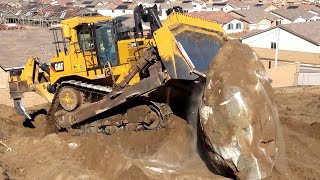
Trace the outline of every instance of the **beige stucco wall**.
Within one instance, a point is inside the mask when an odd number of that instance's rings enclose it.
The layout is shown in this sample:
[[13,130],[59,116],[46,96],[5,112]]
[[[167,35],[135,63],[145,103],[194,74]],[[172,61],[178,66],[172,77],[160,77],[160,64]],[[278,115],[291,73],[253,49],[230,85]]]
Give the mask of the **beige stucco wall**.
[[269,69],[269,61],[262,61],[266,69],[267,74],[269,78],[273,80],[272,84],[271,82],[272,87],[278,87],[295,86],[297,83],[297,74],[299,70],[299,63],[285,63],[279,62],[277,68],[274,67],[274,62],[271,63],[271,69]]
[[[303,52],[293,51],[279,50],[278,56],[278,60],[280,61],[293,62],[299,62],[307,64],[315,64],[319,65],[320,63],[320,57],[319,53],[313,53]],[[273,49],[261,48],[257,48],[253,47],[252,49],[257,53],[260,58],[260,59],[267,60],[274,60],[275,58],[275,52],[277,52]]]
[[272,24],[270,20],[264,19],[256,23],[256,29],[259,29],[259,25],[266,24],[268,24],[270,28],[272,25]]
[[[255,24],[254,23],[251,25],[255,25],[255,29],[259,29],[259,25],[262,24],[268,24],[270,28],[271,27],[274,26],[276,22],[273,22],[273,24],[270,20],[266,19],[264,19],[260,21]],[[250,31],[249,30],[249,25],[251,24],[245,21],[243,21],[244,29],[242,29],[246,32]],[[234,12],[229,12],[229,14],[238,19],[240,19],[244,17]]]

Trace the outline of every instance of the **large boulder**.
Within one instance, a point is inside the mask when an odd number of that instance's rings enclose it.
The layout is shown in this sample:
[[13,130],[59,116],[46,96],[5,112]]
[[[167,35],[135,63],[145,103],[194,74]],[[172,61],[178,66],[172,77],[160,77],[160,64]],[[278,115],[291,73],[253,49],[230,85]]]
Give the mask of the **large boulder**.
[[277,155],[276,136],[276,125],[279,120],[275,104],[273,91],[266,75],[265,69],[254,51],[248,46],[235,40],[226,42],[210,65],[207,74],[207,80],[204,92],[204,96],[200,108],[200,120],[201,132],[204,142],[207,155],[211,165],[217,173],[230,177],[244,179],[261,179],[270,175]]

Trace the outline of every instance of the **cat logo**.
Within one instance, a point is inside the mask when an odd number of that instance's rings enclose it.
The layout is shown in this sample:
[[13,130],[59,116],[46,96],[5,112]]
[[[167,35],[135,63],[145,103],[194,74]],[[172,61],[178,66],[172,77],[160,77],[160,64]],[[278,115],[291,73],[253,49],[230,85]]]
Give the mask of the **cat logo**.
[[64,71],[64,65],[63,61],[59,61],[61,62],[57,62],[51,63],[51,66],[50,67],[53,72],[59,72]]

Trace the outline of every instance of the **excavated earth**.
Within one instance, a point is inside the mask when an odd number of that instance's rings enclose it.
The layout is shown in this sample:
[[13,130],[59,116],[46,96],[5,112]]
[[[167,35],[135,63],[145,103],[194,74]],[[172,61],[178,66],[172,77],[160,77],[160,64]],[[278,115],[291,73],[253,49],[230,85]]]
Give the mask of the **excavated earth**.
[[[185,121],[175,116],[171,116],[169,125],[164,129],[152,132],[119,132],[112,135],[92,134],[77,136],[65,133],[44,135],[45,125],[45,109],[48,105],[32,107],[27,111],[32,112],[35,120],[31,122],[24,121],[23,117],[16,115],[14,109],[4,105],[0,105],[0,140],[12,149],[8,152],[6,147],[0,145],[0,179],[107,179],[225,179],[210,172],[197,152],[196,143],[193,127],[189,126]],[[320,107],[320,87],[295,87],[275,89],[276,102],[280,117],[283,147],[284,153],[279,153],[279,158],[276,162],[272,174],[268,179],[318,179],[320,175],[320,157],[319,153],[320,145],[320,117],[319,113]]]

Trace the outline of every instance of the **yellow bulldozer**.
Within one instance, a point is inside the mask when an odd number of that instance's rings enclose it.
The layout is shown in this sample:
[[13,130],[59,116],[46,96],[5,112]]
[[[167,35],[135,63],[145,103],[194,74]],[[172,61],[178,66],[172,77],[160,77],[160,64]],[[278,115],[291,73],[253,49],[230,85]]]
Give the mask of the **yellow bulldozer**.
[[[48,65],[42,62],[36,57],[31,57],[23,69],[13,69],[9,70],[10,77],[9,84],[11,96],[18,113],[30,118],[23,105],[22,98],[23,92],[34,91],[50,102],[51,106],[48,112],[47,120],[60,130],[76,131],[77,133],[86,132],[100,132],[109,134],[123,128],[136,130],[145,129],[151,130],[161,127],[165,118],[171,113],[170,107],[164,102],[156,100],[170,98],[170,88],[178,87],[186,92],[191,90],[184,81],[197,81],[205,77],[204,72],[222,45],[226,36],[221,26],[216,23],[193,17],[182,13],[182,9],[178,6],[168,10],[169,17],[161,23],[155,7],[144,8],[140,5],[135,8],[134,12],[135,28],[125,27],[121,22],[108,17],[76,17],[62,21],[62,28],[52,28],[56,53]],[[145,31],[142,27],[142,22],[150,23],[150,29]]]
[[[200,128],[210,164],[218,171],[212,171],[235,179],[234,173],[248,179],[259,179],[270,175],[273,165],[277,150],[273,145],[275,140],[274,132],[269,130],[275,129],[273,121],[278,119],[272,96],[272,89],[265,75],[265,71],[256,54],[249,47],[237,42],[228,41],[224,30],[218,23],[184,14],[181,7],[174,7],[167,10],[168,18],[161,22],[157,12],[157,7],[144,7],[140,5],[133,10],[134,28],[127,27],[121,21],[104,16],[90,17],[76,17],[62,21],[62,27],[52,28],[56,52],[49,64],[43,63],[38,57],[31,57],[24,68],[12,68],[6,69],[9,75],[9,88],[17,113],[31,119],[30,115],[25,110],[22,99],[24,92],[32,91],[37,93],[51,103],[47,113],[47,129],[49,133],[57,131],[67,131],[77,134],[96,133],[111,134],[120,130],[147,131],[155,130],[166,126],[167,120],[171,114],[175,114],[186,119],[192,117],[197,120],[195,128]],[[147,23],[151,29],[143,29],[143,23]],[[235,78],[232,71],[238,71]],[[200,116],[196,115],[195,111],[200,111]],[[203,98],[201,108],[199,100]],[[230,55],[232,50],[237,55]],[[214,66],[211,62],[218,62]]]

